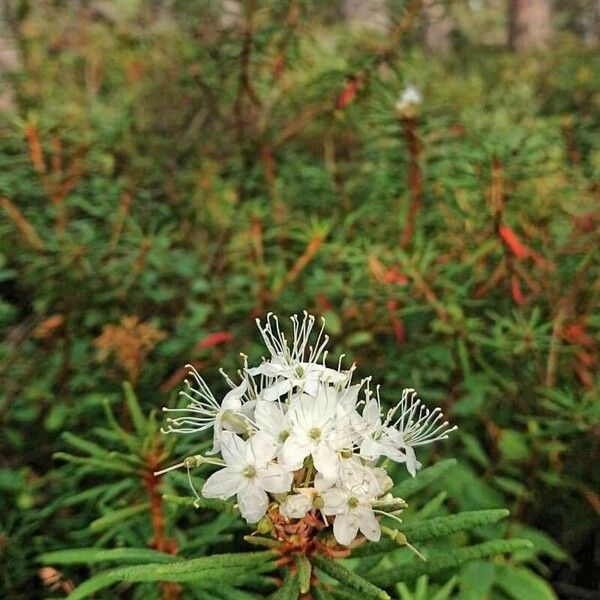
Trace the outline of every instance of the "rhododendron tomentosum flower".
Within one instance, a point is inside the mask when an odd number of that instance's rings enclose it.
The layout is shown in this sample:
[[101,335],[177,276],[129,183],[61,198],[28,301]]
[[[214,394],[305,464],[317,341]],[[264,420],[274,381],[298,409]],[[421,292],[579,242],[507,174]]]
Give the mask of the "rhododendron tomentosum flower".
[[189,379],[185,380],[186,389],[179,393],[190,402],[185,408],[163,408],[163,411],[173,413],[185,413],[180,417],[167,419],[168,427],[162,431],[166,433],[197,433],[212,428],[214,429],[212,454],[219,452],[221,444],[221,435],[224,428],[242,433],[247,427],[244,421],[246,416],[242,413],[242,401],[248,390],[249,384],[247,376],[239,386],[234,386],[224,397],[220,405],[203,379],[192,365],[187,365],[190,375],[194,382],[194,386]]
[[449,423],[443,419],[441,409],[437,408],[430,410],[424,406],[414,390],[409,388],[403,390],[401,399],[395,407],[390,410],[384,420],[381,413],[381,404],[378,387],[376,397],[372,397],[367,387],[367,396],[361,417],[354,415],[354,425],[361,438],[360,453],[366,460],[376,460],[381,456],[385,456],[397,462],[405,463],[410,474],[414,476],[422,464],[416,458],[414,448],[447,438],[449,433],[457,428],[450,428]]
[[447,438],[449,433],[455,430],[456,426],[450,427],[439,407],[431,410],[424,406],[413,389],[404,389],[400,402],[388,413],[385,422],[385,445],[393,449],[386,455],[393,459],[394,450],[402,450],[406,456],[406,465],[410,474],[414,476],[416,471],[421,465],[416,458],[414,448]]
[[280,329],[278,317],[271,313],[267,315],[264,326],[258,318],[256,321],[271,358],[257,367],[248,370],[251,375],[262,375],[275,379],[274,383],[263,390],[261,396],[266,400],[274,400],[296,388],[309,395],[314,396],[321,381],[337,384],[343,384],[348,380],[349,372],[330,368],[325,365],[327,353],[325,349],[329,340],[328,336],[324,334],[324,321],[313,345],[309,345],[311,333],[315,322],[315,317],[305,312],[301,322],[296,314],[291,317],[293,327],[293,336],[291,348],[285,335]]
[[334,515],[333,533],[337,542],[343,545],[349,545],[355,538],[359,530],[370,541],[379,541],[381,534],[381,528],[371,505],[375,498],[370,494],[368,489],[359,485],[352,488],[331,488],[323,493],[324,506],[322,510],[324,515]]
[[290,491],[292,479],[292,473],[273,461],[277,446],[267,437],[258,432],[245,442],[238,436],[230,432],[223,432],[221,451],[226,466],[209,477],[202,489],[202,494],[208,498],[217,498],[225,500],[236,494],[241,515],[250,523],[255,523],[263,517],[270,503],[266,492],[281,494]]
[[[411,389],[404,390],[400,402],[384,414],[378,389],[373,396],[369,377],[356,384],[352,383],[353,368],[343,372],[340,362],[337,370],[325,366],[327,337],[320,328],[313,344],[311,339],[315,318],[305,313],[303,318],[292,317],[293,339],[289,345],[275,316],[268,314],[265,325],[258,325],[271,356],[257,367],[249,368],[245,360],[239,386],[226,377],[231,389],[219,403],[196,370],[191,368],[191,378],[182,394],[190,402],[186,408],[168,410],[183,414],[169,420],[168,432],[195,433],[214,428],[212,453],[223,457],[193,456],[158,473],[162,474],[179,467],[193,468],[208,464],[223,467],[208,478],[201,491],[204,497],[225,499],[235,496],[242,516],[251,524],[264,518],[270,520],[281,541],[285,541],[286,531],[318,532],[330,527],[338,544],[349,546],[359,533],[369,540],[378,540],[381,535],[380,518],[396,518],[406,505],[402,499],[391,496],[393,483],[384,467],[384,457],[405,464],[412,476],[420,466],[414,448],[448,437],[451,430],[438,409],[428,410]],[[359,401],[359,392],[364,385],[366,397]]]
[[337,450],[340,444],[339,435],[340,431],[337,425],[337,392],[333,389],[321,388],[318,394],[314,397],[304,394],[291,398],[289,411],[292,428],[291,432],[283,444],[282,455],[283,463],[293,471],[301,468],[305,458],[310,456],[317,470],[329,479],[337,479],[339,467],[339,458]]
[[422,95],[419,89],[413,85],[408,85],[401,93],[395,105],[396,110],[398,114],[406,118],[414,118],[418,108],[422,102]]

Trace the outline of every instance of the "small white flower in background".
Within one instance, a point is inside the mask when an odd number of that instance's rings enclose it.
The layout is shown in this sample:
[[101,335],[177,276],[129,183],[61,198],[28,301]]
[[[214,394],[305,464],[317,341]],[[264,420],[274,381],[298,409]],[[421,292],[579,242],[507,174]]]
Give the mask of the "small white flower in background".
[[422,95],[419,89],[413,85],[407,85],[400,95],[395,105],[396,110],[399,115],[406,118],[414,118],[422,101]]
[[[182,414],[169,420],[166,432],[198,433],[214,427],[212,455],[220,453],[222,458],[193,457],[160,473],[182,466],[209,464],[223,466],[208,478],[201,491],[204,497],[224,500],[235,496],[242,516],[250,523],[256,523],[265,516],[290,524],[302,521],[315,531],[331,527],[338,544],[350,545],[360,532],[368,540],[377,541],[381,535],[379,520],[383,517],[397,518],[397,512],[406,504],[389,494],[394,484],[384,467],[387,459],[404,464],[412,476],[422,464],[416,458],[415,448],[446,438],[452,430],[438,407],[432,410],[425,407],[412,389],[405,389],[397,405],[384,414],[378,386],[375,395],[370,391],[370,378],[352,384],[353,367],[347,370],[330,368],[326,364],[328,338],[322,325],[311,344],[315,318],[305,312],[302,318],[293,315],[291,343],[285,336],[275,315],[268,314],[264,325],[258,320],[258,326],[270,354],[259,366],[249,368],[245,359],[240,384],[235,384],[225,375],[230,390],[219,403],[195,369],[190,367],[191,382],[186,379],[186,389],[180,394],[188,400],[187,408],[164,409]],[[418,90],[408,87],[402,97],[408,102],[421,102]],[[389,514],[382,507],[396,506]],[[364,386],[364,399],[358,399]]]

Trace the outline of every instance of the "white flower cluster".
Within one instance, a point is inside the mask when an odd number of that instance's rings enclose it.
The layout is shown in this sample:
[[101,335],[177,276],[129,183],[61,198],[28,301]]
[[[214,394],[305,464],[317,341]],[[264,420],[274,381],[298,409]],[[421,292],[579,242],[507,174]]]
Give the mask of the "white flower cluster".
[[222,458],[194,457],[223,467],[208,478],[201,491],[203,497],[225,499],[235,496],[242,516],[250,523],[257,523],[271,507],[276,506],[281,516],[290,521],[303,518],[310,513],[322,519],[325,527],[333,520],[333,532],[338,544],[349,545],[360,531],[369,540],[378,540],[381,534],[377,513],[387,514],[385,507],[402,505],[388,493],[393,483],[378,462],[386,458],[404,464],[413,476],[420,465],[415,455],[415,448],[446,437],[451,430],[439,409],[430,410],[423,406],[412,389],[404,390],[398,404],[383,415],[378,389],[372,394],[369,377],[354,385],[351,378],[355,367],[343,371],[340,360],[337,370],[326,366],[328,338],[321,327],[312,346],[310,340],[316,318],[304,312],[303,318],[292,316],[293,338],[290,344],[280,328],[277,317],[269,313],[264,324],[256,320],[270,356],[258,366],[249,368],[246,362],[238,386],[225,376],[232,389],[218,402],[196,370],[190,367],[191,380],[182,394],[190,401],[186,408],[164,410],[184,414],[168,420],[167,432],[192,433],[214,428],[212,455],[220,453]]

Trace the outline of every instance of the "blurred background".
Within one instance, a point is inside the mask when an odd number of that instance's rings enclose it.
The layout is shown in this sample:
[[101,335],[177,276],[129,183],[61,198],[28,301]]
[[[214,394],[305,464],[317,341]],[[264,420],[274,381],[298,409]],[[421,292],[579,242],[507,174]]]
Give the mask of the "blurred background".
[[[97,518],[127,506],[140,491],[64,463],[54,455],[76,439],[91,439],[110,405],[125,432],[131,428],[131,415],[123,408],[122,381],[130,381],[144,413],[176,402],[187,361],[196,366],[217,393],[225,389],[217,367],[240,368],[239,352],[261,356],[254,319],[272,309],[283,317],[304,309],[325,318],[335,361],[341,353],[383,384],[383,398],[393,402],[403,386],[415,387],[428,406],[440,405],[460,431],[435,449],[436,457],[457,457],[458,464],[439,486],[441,502],[453,509],[510,508],[509,532],[535,542],[520,558],[535,578],[498,582],[484,564],[462,570],[456,599],[600,598],[600,400],[599,396],[600,186],[600,3],[596,0],[345,0],[322,2],[306,0],[1,0],[0,41],[0,584],[5,598],[41,598],[67,590],[69,581],[58,571],[40,571],[35,557],[42,551],[87,545],[113,547],[151,536],[142,513],[127,514],[119,529]],[[184,546],[187,528],[170,523],[170,533]],[[105,434],[103,444],[111,448],[116,440]]]

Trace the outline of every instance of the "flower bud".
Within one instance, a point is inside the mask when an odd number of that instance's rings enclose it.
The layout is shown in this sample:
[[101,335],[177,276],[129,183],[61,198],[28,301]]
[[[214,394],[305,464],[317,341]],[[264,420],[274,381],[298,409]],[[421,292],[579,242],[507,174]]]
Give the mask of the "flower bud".
[[258,523],[256,527],[257,532],[261,534],[265,534],[270,533],[273,529],[273,523],[269,516],[265,515]]
[[418,88],[412,85],[408,85],[404,90],[398,99],[395,106],[398,116],[405,119],[413,119],[417,117],[422,100],[422,95]]

